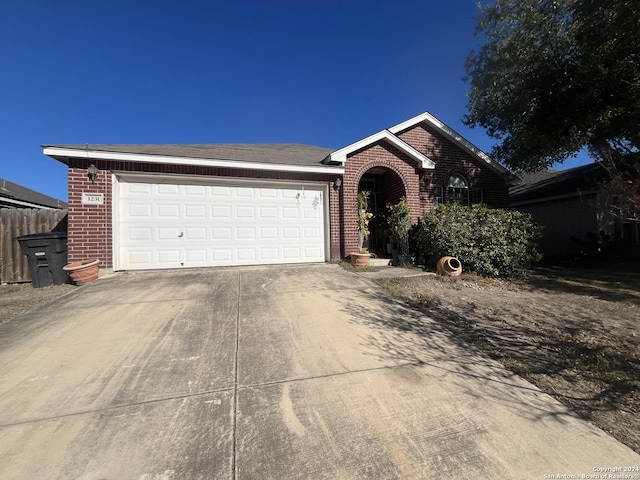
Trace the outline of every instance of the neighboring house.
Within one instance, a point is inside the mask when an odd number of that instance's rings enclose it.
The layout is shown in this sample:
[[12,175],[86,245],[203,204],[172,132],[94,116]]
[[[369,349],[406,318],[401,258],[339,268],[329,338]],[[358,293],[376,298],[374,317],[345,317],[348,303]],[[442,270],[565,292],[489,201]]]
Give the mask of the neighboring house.
[[0,208],[27,208],[50,209],[63,209],[67,208],[67,203],[32,190],[4,179],[0,179]]
[[530,213],[535,222],[543,225],[544,229],[540,244],[541,251],[548,256],[564,257],[577,255],[599,242],[619,240],[639,241],[638,223],[621,221],[608,214],[603,207],[599,207],[597,189],[608,177],[608,171],[598,163],[591,163],[586,165],[561,171],[549,170],[525,175],[510,188],[510,206],[518,211]]
[[[429,113],[425,113],[338,150],[292,144],[274,145],[43,145],[44,153],[68,166],[69,204],[68,244],[69,262],[97,257],[104,267],[121,270],[285,263],[322,262],[345,257],[358,248],[356,195],[360,189],[372,191],[372,213],[379,214],[387,203],[395,203],[406,195],[415,222],[422,213],[433,209],[438,203],[456,200],[464,203],[483,202],[496,207],[507,207],[510,173]],[[372,250],[382,251],[383,234],[373,221]],[[94,178],[89,178],[92,165],[98,173]]]

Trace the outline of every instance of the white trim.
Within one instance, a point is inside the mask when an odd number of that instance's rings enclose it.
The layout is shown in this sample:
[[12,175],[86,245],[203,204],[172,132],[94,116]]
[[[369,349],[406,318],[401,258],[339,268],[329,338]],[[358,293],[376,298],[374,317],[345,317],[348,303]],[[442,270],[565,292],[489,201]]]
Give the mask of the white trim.
[[340,149],[329,155],[330,160],[339,163],[344,166],[348,155],[360,149],[368,146],[381,140],[385,140],[392,144],[415,160],[418,161],[423,169],[435,169],[435,163],[429,158],[404,141],[394,135],[388,130],[383,130],[361,140]]
[[39,204],[17,200],[12,199],[7,197],[0,196],[0,203],[5,204],[9,204],[31,208],[36,208],[44,210],[62,210],[65,208],[58,208],[46,206]]
[[415,126],[424,121],[429,123],[451,139],[463,149],[478,159],[484,162],[499,172],[504,175],[509,175],[510,172],[465,138],[447,125],[428,112],[423,113],[403,122],[388,129],[391,133],[396,134]]
[[112,237],[112,243],[111,241],[112,249],[111,257],[112,268],[113,272],[118,271],[118,258],[116,254],[117,250],[117,235],[116,228],[119,223],[118,209],[119,189],[119,179],[112,171],[111,178],[111,203],[112,213],[111,217],[112,221],[111,227]]
[[285,186],[289,187],[293,185],[317,187],[323,185],[328,185],[329,181],[308,181],[267,179],[248,177],[227,177],[198,175],[138,172],[125,171],[113,170],[114,177],[117,181],[132,182],[151,182],[160,184],[164,183],[177,184],[183,183],[195,185],[195,184],[216,185],[228,185],[265,184],[276,186]]
[[43,154],[54,158],[58,157],[87,158],[99,160],[107,160],[127,162],[155,163],[164,164],[198,166],[225,168],[231,168],[268,171],[310,173],[343,174],[345,168],[334,166],[314,166],[279,164],[211,159],[205,159],[189,157],[179,157],[159,155],[138,154],[100,151],[92,150],[83,150],[55,147],[44,147]]

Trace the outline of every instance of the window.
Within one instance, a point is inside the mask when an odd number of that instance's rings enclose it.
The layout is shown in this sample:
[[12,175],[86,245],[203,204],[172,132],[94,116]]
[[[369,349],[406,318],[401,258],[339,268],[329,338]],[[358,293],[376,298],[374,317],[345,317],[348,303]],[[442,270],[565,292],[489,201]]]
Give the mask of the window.
[[469,189],[468,184],[465,178],[457,174],[455,174],[449,177],[448,188],[448,202],[458,202],[464,205],[469,205]]
[[444,203],[444,199],[443,188],[442,186],[436,186],[434,190],[434,207],[437,208],[440,204]]
[[475,204],[479,204],[484,203],[484,194],[483,189],[479,188],[474,188],[472,189],[471,190],[471,203]]

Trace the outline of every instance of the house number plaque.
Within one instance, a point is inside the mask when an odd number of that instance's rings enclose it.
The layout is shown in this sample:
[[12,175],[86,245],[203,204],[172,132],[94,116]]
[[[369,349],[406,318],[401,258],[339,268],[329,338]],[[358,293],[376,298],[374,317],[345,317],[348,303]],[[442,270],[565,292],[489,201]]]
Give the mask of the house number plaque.
[[104,204],[104,194],[100,193],[82,193],[82,205],[100,205]]

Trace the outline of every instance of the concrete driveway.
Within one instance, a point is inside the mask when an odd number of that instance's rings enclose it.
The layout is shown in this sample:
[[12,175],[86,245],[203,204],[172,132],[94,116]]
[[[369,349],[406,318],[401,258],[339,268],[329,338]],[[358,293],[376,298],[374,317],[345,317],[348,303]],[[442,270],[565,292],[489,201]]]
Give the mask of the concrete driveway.
[[580,420],[556,401],[441,330],[429,319],[386,296],[368,280],[331,265],[232,268],[114,274],[81,288],[49,305],[0,326],[0,479],[170,480],[209,479],[392,479],[445,478],[540,479],[560,475],[595,475],[598,468],[640,466],[640,456],[590,424]]

